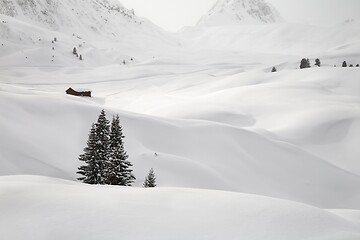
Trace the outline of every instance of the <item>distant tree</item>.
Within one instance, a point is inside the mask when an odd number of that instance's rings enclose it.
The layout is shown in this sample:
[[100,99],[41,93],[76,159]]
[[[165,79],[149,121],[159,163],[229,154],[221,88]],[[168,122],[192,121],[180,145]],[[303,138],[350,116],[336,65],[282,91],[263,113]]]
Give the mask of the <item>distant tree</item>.
[[153,170],[153,168],[151,168],[149,172],[147,178],[146,176],[145,181],[143,185],[144,188],[151,188],[156,187],[156,181],[155,174]]
[[360,67],[359,63],[358,65],[357,63],[356,67]]
[[82,55],[80,53],[79,60],[83,60]]
[[57,38],[55,36],[53,41],[56,42],[57,42]]
[[321,63],[319,58],[318,57],[315,61],[315,65],[319,67],[321,66]]
[[301,61],[300,65],[300,69],[309,68],[310,68],[310,64],[311,66],[309,59],[303,58]]
[[353,67],[353,64],[350,64],[349,67]]
[[342,65],[342,67],[347,67],[347,62],[345,60]]
[[130,161],[128,161],[128,157],[127,153],[124,148],[124,141],[123,143],[124,136],[122,131],[122,127],[120,125],[120,119],[118,115],[113,117],[111,124],[111,128],[109,141],[110,145],[109,150],[109,160],[106,166],[105,174],[106,176],[106,184],[116,185],[131,186],[132,182],[136,180],[135,176],[132,173],[131,169],[132,165]]
[[84,149],[84,153],[80,155],[78,159],[83,162],[84,162],[84,165],[79,167],[78,170],[77,174],[83,175],[77,179],[84,182],[84,183],[91,184],[98,184],[101,182],[100,177],[101,165],[98,160],[97,147],[97,143],[96,128],[95,124],[93,124],[90,131],[87,142],[87,146]]
[[77,50],[75,46],[73,49],[73,54],[76,55],[77,55]]
[[277,72],[277,71],[276,67],[273,67],[271,72]]

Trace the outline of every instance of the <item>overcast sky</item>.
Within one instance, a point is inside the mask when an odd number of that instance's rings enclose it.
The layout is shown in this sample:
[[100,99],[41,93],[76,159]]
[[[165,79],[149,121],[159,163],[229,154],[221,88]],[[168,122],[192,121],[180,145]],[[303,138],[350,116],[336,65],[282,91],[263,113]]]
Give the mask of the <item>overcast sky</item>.
[[[119,0],[125,7],[134,9],[137,16],[144,17],[168,31],[176,31],[185,26],[190,26],[195,25],[198,20],[210,9],[217,0]],[[360,19],[360,0],[266,0],[277,8],[284,19],[290,22],[321,24],[327,24],[331,25],[335,24],[339,24],[347,19],[353,18]]]

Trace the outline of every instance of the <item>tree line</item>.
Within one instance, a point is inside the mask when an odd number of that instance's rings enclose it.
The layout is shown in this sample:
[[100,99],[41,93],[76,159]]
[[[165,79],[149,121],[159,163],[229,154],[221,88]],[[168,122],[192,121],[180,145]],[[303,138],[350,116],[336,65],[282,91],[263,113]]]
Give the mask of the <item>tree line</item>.
[[[93,123],[88,136],[87,145],[84,149],[83,153],[79,155],[78,159],[84,164],[78,168],[77,174],[82,175],[77,179],[83,182],[89,184],[132,186],[130,185],[137,179],[132,172],[132,164],[128,159],[128,155],[124,147],[124,140],[123,130],[120,124],[120,120],[119,115],[113,116],[111,123],[107,118],[105,110],[102,110],[98,118],[96,123]],[[148,176],[145,178],[144,187],[156,187],[156,180],[154,170],[150,169]]]
[[[303,58],[300,63],[300,69],[311,68],[311,64],[309,59],[307,58]],[[321,62],[319,58],[318,58],[316,59],[315,60],[315,64],[313,65],[320,67],[321,67]],[[346,61],[345,60],[342,64],[342,67],[354,67],[354,65],[352,64],[348,65]],[[277,71],[276,67],[273,67],[271,71],[272,72],[277,72]],[[357,63],[356,67],[360,67],[359,63],[358,65]],[[336,66],[337,65],[333,66],[336,67]]]

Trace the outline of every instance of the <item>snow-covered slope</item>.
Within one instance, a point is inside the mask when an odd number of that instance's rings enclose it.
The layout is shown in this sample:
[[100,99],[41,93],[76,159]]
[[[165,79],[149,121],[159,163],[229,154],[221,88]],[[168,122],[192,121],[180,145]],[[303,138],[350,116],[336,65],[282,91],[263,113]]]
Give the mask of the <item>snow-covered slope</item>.
[[264,0],[218,0],[208,13],[201,18],[198,23],[199,26],[213,26],[232,25],[257,24],[272,23],[281,22],[282,18],[276,9]]
[[[159,172],[159,186],[196,187],[245,192],[283,198],[329,208],[360,208],[359,176],[358,149],[354,143],[358,140],[359,130],[358,86],[358,69],[334,69],[327,67],[301,71],[293,69],[273,74],[257,70],[240,73],[238,68],[231,65],[218,65],[218,69],[203,70],[201,66],[181,64],[168,65],[154,61],[131,66],[125,69],[114,66],[90,70],[68,69],[57,71],[56,77],[51,69],[40,69],[16,68],[1,72],[7,84],[2,85],[1,100],[5,114],[1,116],[2,131],[1,136],[1,174],[34,174],[73,179],[79,162],[77,158],[85,144],[88,131],[102,108],[110,109],[109,114],[120,113],[126,136],[126,144],[138,178],[136,186],[140,186],[149,168],[153,167]],[[84,99],[66,96],[63,92],[69,87],[93,89],[94,99]],[[335,79],[347,74],[349,78],[340,83]],[[326,154],[331,150],[337,154]]]
[[[34,0],[30,1],[2,0],[0,6],[0,60],[5,66],[37,64],[39,66],[94,66],[112,64],[130,63],[160,55],[172,48],[177,47],[177,42],[167,33],[147,20],[137,17],[132,10],[127,10],[116,0],[96,0],[86,1],[72,0],[56,1]],[[72,53],[75,46],[85,61],[79,61]]]
[[[0,233],[3,239],[21,240],[26,239],[30,240],[49,239],[57,240],[100,239],[111,240],[121,238],[131,240],[155,239],[160,240],[181,240],[185,239],[208,240],[217,240],[222,239],[235,240],[242,238],[249,240],[267,239],[272,240],[336,240],[340,239],[351,240],[356,240],[360,238],[360,230],[357,225],[338,215],[314,207],[292,202],[253,195],[203,190],[166,188],[152,189],[140,189],[132,188],[87,186],[57,179],[38,177],[19,176],[17,177],[0,177],[0,226]],[[352,211],[353,215],[359,216],[358,212]]]
[[32,24],[53,30],[78,35],[90,34],[92,36],[106,37],[111,35],[121,37],[121,34],[125,34],[122,30],[123,25],[131,25],[136,28],[143,24],[148,26],[152,24],[136,16],[134,12],[125,8],[116,0],[65,0],[61,1],[53,0],[31,0],[27,1],[17,0],[0,0],[0,14],[12,17],[24,22]]

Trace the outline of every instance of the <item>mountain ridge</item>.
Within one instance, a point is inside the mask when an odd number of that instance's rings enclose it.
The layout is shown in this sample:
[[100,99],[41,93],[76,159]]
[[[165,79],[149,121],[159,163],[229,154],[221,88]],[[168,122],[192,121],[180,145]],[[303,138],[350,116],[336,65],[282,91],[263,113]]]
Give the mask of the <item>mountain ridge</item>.
[[271,5],[263,0],[218,0],[209,11],[206,15],[205,15],[198,21],[197,25],[213,26],[226,25],[253,24],[258,24],[273,23],[282,22],[283,20],[278,11]]

